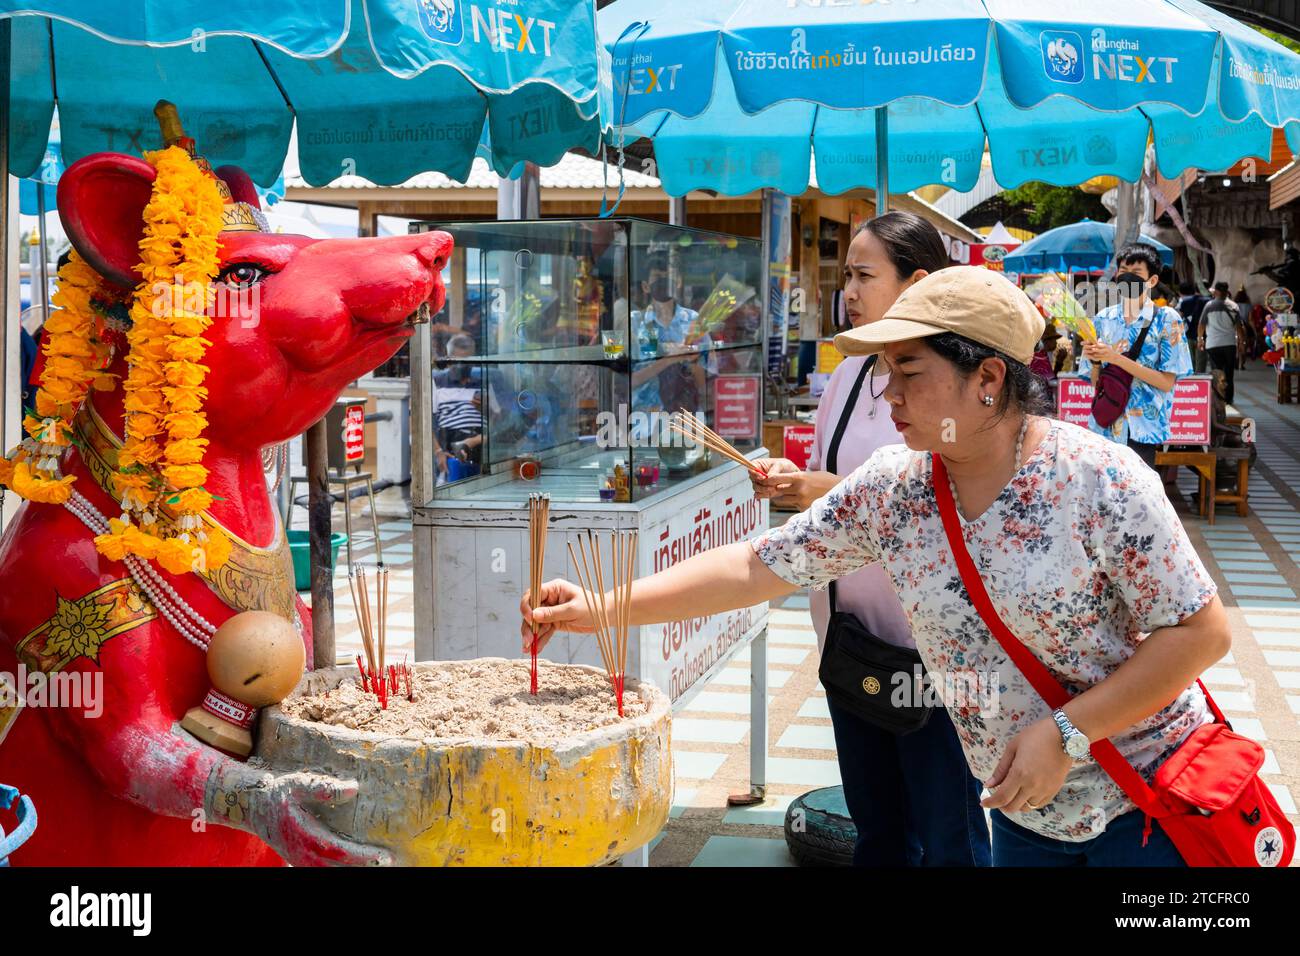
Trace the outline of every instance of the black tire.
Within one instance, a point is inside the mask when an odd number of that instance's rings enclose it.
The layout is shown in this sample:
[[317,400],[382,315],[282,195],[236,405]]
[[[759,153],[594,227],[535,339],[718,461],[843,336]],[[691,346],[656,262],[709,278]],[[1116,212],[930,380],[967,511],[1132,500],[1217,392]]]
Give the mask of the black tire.
[[856,828],[848,814],[841,786],[818,789],[805,794],[792,801],[787,811],[784,824],[785,839],[791,855],[800,866],[845,867],[851,866],[854,846],[856,841]]

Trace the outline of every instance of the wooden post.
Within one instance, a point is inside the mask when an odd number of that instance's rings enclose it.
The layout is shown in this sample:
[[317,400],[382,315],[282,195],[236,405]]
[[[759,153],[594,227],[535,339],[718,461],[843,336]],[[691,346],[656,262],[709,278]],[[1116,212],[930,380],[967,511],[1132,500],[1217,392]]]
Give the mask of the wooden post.
[[333,593],[333,574],[330,551],[332,499],[329,491],[326,422],[323,418],[306,431],[309,527],[313,638],[313,668],[318,669],[334,667],[336,662]]

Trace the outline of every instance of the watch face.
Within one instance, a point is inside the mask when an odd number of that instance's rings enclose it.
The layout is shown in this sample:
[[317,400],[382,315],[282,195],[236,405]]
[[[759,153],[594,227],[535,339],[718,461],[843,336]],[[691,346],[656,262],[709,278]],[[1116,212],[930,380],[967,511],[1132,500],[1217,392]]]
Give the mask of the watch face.
[[1080,759],[1086,756],[1089,752],[1090,748],[1090,744],[1086,736],[1080,733],[1076,733],[1069,738],[1065,744],[1065,749],[1068,755],[1075,759]]

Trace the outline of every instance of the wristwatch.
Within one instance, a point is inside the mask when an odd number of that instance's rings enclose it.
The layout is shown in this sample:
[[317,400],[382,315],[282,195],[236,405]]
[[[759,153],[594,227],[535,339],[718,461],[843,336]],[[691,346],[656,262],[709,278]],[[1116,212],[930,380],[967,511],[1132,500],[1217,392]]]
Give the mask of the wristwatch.
[[1080,760],[1089,755],[1091,742],[1088,737],[1075,727],[1063,710],[1058,709],[1053,712],[1052,716],[1056,723],[1061,734],[1065,753],[1075,760]]

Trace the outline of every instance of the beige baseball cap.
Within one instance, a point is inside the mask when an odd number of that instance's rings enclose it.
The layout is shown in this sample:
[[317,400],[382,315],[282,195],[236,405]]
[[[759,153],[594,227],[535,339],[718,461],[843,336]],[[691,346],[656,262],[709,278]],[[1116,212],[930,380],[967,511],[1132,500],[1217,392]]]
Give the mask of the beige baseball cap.
[[880,320],[836,335],[834,345],[846,356],[875,354],[882,351],[886,344],[951,332],[992,348],[1027,366],[1045,329],[1045,320],[1024,292],[999,273],[978,266],[954,266],[931,273],[905,289]]

